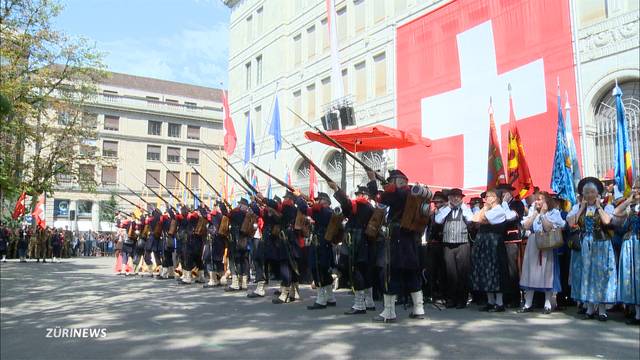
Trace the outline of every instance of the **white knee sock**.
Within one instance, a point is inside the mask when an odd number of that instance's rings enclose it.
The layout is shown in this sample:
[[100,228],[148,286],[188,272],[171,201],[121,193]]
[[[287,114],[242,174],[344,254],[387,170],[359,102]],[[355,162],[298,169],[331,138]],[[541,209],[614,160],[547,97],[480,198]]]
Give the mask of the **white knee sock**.
[[530,290],[525,292],[525,307],[528,308],[532,307],[532,304],[534,295],[534,291]]
[[545,291],[545,303],[544,305],[545,309],[551,309],[551,302],[552,292],[550,291]]
[[595,310],[595,307],[593,303],[587,303],[587,307],[586,314],[588,315],[590,315],[594,314]]
[[496,305],[499,306],[503,306],[503,295],[500,291],[499,293],[496,293]]
[[496,300],[495,299],[495,294],[493,293],[487,293],[488,304],[493,305],[495,305]]
[[607,315],[606,306],[606,304],[598,304],[598,309],[599,315]]
[[635,311],[636,311],[635,315],[635,319],[640,320],[640,305],[635,305]]

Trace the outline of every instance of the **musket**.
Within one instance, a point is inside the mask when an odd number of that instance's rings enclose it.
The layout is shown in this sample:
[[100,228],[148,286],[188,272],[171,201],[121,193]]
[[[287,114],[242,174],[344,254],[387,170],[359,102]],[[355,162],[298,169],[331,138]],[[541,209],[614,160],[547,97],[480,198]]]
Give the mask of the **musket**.
[[144,203],[148,206],[153,206],[153,205],[149,203],[143,198],[130,188],[125,184],[121,184],[124,186],[133,194],[137,197]]
[[341,144],[332,138],[327,134],[316,126],[312,125],[304,119],[297,113],[289,107],[286,108],[293,113],[297,117],[309,127],[315,130],[342,151],[365,169],[365,171],[374,173],[376,178],[383,183],[387,182],[383,177],[372,168],[350,151]]
[[294,192],[295,190],[294,188],[285,182],[274,175],[268,172],[259,166],[252,162],[252,165],[258,170],[264,174],[268,176],[278,183],[280,185],[284,187],[291,192]]
[[[168,201],[162,197],[159,193],[154,190],[149,186],[145,183],[138,179],[142,184],[156,196],[166,204],[170,206],[172,210],[177,211],[173,206],[169,205]],[[149,174],[159,185],[160,183],[153,175]]]
[[109,210],[116,212],[121,213],[130,217],[133,217],[132,214],[126,212],[122,210],[120,210],[114,207],[104,203],[99,206],[102,207],[103,207]]
[[145,209],[144,209],[126,198],[117,193],[113,193],[113,195],[117,196],[122,199],[136,208],[137,208],[144,212],[149,212]]
[[[309,162],[310,166],[313,166],[314,168],[322,178],[328,182],[335,182],[318,166],[307,156],[295,145],[294,144],[290,144],[300,155],[303,159]],[[338,190],[340,189],[338,186]]]
[[200,197],[196,195],[193,191],[172,172],[164,162],[160,161],[161,164],[167,169],[169,173],[171,173],[174,178],[195,198],[202,204],[204,203]]
[[230,163],[227,159],[223,157],[223,160],[239,175],[241,179],[244,183],[253,193],[257,194],[259,192],[258,191],[251,183],[240,171],[235,168],[235,166]]
[[[180,199],[175,195],[164,185],[156,178],[153,175],[149,174],[163,189],[168,192],[169,195],[173,197],[176,201],[181,202],[181,199]],[[158,197],[166,203],[169,204],[165,199],[158,195]],[[171,206],[172,209],[175,210],[175,207]],[[156,192],[151,189],[148,190],[150,190],[155,193]],[[145,184],[144,184],[145,186],[147,185]]]
[[239,181],[225,169],[221,165],[216,163],[217,166],[224,172],[233,180],[235,181],[235,183],[239,185],[245,192],[250,193],[252,191],[245,186],[244,186],[242,182]]
[[[218,197],[224,201],[225,205],[229,208],[231,208],[231,204],[222,197],[221,193],[217,191],[213,185],[191,164],[189,164],[194,171],[198,174],[200,178],[204,180],[207,185],[211,188]],[[185,162],[187,161],[183,158],[182,158]]]

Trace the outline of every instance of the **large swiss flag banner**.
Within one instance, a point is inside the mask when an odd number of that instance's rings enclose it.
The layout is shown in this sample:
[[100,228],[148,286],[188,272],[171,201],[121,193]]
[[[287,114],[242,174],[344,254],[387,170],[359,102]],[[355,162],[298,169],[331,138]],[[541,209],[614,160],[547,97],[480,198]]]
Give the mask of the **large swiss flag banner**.
[[547,190],[550,183],[557,125],[557,84],[559,79],[564,105],[566,93],[574,110],[572,115],[574,138],[579,141],[574,67],[569,0],[456,0],[399,27],[397,31],[397,125],[399,129],[416,133],[433,140],[432,148],[414,147],[398,150],[398,167],[408,174],[410,180],[437,186],[469,188],[483,188],[486,184],[489,135],[489,100],[493,101],[494,116],[504,158],[506,154],[509,113],[509,83],[518,128],[523,141],[526,157],[535,185]]

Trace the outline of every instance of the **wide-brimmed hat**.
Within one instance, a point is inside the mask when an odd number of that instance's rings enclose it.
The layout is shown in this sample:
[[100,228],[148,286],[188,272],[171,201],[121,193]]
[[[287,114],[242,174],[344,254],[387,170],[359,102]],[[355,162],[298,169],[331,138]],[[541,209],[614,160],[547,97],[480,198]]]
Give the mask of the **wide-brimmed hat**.
[[604,186],[603,184],[598,178],[594,177],[584,177],[586,178],[581,179],[578,184],[578,192],[581,196],[583,193],[583,189],[586,184],[591,183],[595,185],[599,194],[602,194],[604,190]]
[[408,177],[400,170],[390,170],[389,173],[389,175],[387,179],[387,182],[389,182],[394,179],[397,178],[402,178],[408,181]]
[[369,192],[367,187],[365,186],[358,186],[356,192],[355,190],[355,195],[369,195]]
[[323,192],[319,192],[316,198],[315,197],[315,201],[325,200],[326,201],[330,204],[331,204],[331,199],[328,194]]
[[448,190],[447,189],[446,195],[449,196],[457,196],[464,197],[464,194],[462,190],[458,188],[453,188]]

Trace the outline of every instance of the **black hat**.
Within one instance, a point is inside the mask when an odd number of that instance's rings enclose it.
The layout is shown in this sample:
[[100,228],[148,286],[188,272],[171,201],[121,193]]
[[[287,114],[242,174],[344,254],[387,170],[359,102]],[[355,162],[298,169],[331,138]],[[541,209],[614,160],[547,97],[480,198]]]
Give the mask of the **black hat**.
[[273,200],[277,202],[281,202],[282,200],[279,196],[275,195],[273,198]]
[[495,187],[496,190],[507,191],[514,191],[515,189],[512,185],[505,183],[501,183]]
[[291,191],[287,190],[284,196],[285,200],[287,198],[295,198],[294,194]]
[[400,170],[390,170],[389,173],[389,175],[387,179],[388,182],[395,178],[403,178],[408,181],[408,177]]
[[272,199],[265,199],[265,202],[268,207],[275,209],[278,207],[278,202],[276,200]]
[[436,191],[433,195],[432,197],[432,201],[437,201],[435,200],[439,199],[443,201],[447,201],[447,197],[445,193],[442,191]]
[[358,186],[356,192],[355,190],[355,195],[363,194],[364,195],[369,195],[368,188],[365,186]]
[[323,192],[319,192],[317,197],[315,199],[316,201],[323,200],[327,201],[330,205],[331,204],[331,200],[328,194],[327,194]]
[[484,202],[483,201],[481,197],[474,197],[470,199],[469,204],[472,205],[476,204],[476,203],[480,204]]
[[583,190],[584,186],[588,183],[592,183],[596,186],[598,193],[598,194],[602,194],[604,190],[604,186],[602,182],[597,178],[593,177],[586,177],[582,179],[581,179],[578,184],[578,192],[581,196],[583,194]]
[[245,198],[241,198],[239,202],[239,204],[243,204],[247,206],[249,206],[249,201]]
[[455,188],[447,190],[446,195],[449,196],[459,196],[464,197],[464,195],[461,189],[457,188]]

